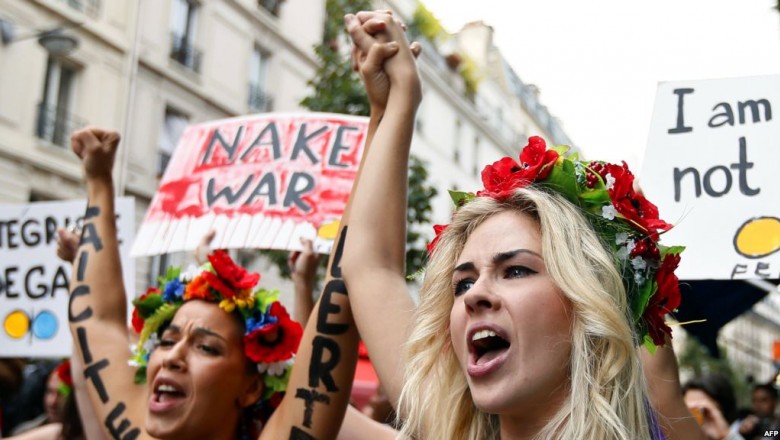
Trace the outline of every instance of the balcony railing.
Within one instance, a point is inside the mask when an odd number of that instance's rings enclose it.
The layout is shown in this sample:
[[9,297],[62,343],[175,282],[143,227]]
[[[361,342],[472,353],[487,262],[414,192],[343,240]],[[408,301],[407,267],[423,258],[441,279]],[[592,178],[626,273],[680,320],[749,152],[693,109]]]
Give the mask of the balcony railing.
[[191,44],[187,35],[181,35],[173,33],[172,36],[172,40],[170,58],[189,69],[197,73],[200,73],[200,61],[201,55],[200,51]]
[[36,128],[36,136],[42,139],[63,147],[67,146],[72,132],[87,125],[85,120],[72,114],[63,106],[52,106],[42,101],[38,106],[38,114]]
[[84,13],[93,18],[99,17],[101,9],[101,0],[60,0],[62,1],[72,8]]
[[249,84],[249,109],[255,112],[270,112],[273,101],[272,97],[266,93],[263,88],[255,84]]

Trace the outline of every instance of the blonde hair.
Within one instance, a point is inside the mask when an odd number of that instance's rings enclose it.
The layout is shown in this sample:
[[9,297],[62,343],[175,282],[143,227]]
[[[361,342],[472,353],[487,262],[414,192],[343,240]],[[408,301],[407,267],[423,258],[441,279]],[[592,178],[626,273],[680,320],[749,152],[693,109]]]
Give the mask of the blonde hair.
[[470,234],[490,216],[507,211],[523,213],[535,219],[540,226],[543,255],[548,273],[572,305],[572,322],[569,395],[556,413],[537,434],[535,438],[610,439],[650,439],[649,408],[624,286],[614,258],[579,209],[558,194],[531,187],[518,190],[505,202],[481,196],[459,208],[447,230],[442,234],[428,265],[406,351],[406,372],[398,412],[404,419],[403,435],[417,438],[446,439],[476,439],[499,438],[499,417],[481,411],[474,403],[464,375],[453,352],[449,331],[449,318],[454,299],[451,284],[454,266]]

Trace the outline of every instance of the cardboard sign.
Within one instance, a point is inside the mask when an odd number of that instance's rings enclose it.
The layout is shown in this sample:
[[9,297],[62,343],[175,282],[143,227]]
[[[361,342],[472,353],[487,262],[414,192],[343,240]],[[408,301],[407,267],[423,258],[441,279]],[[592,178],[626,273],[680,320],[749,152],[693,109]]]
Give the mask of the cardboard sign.
[[657,204],[662,218],[676,226],[662,238],[662,243],[687,245],[678,273],[681,279],[739,279],[780,277],[780,118],[780,75],[730,79],[664,83],[659,85],[641,181],[643,190],[651,201]]
[[[72,340],[68,325],[68,309],[71,272],[71,265],[59,259],[56,254],[57,228],[80,224],[85,212],[86,201],[74,201],[0,205],[0,282],[0,317],[3,326],[0,332],[0,357],[65,357],[71,355]],[[119,198],[116,203],[118,235],[120,242],[120,252],[125,287],[129,297],[133,297],[135,274],[134,262],[129,256],[129,248],[134,234],[134,204],[132,198]]]
[[210,122],[187,127],[170,161],[133,246],[132,256],[145,256],[177,251],[193,250],[203,235],[213,227],[217,232],[211,248],[301,249],[300,237],[314,238],[315,251],[329,252],[355,178],[364,147],[368,118],[321,113],[301,114],[265,114]]

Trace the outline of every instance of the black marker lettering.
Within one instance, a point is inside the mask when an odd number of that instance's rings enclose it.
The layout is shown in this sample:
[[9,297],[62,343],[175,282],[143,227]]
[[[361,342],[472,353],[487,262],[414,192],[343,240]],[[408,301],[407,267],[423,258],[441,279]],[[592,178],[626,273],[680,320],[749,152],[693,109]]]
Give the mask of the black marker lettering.
[[140,434],[140,430],[137,428],[133,428],[126,432],[131,426],[131,422],[126,418],[122,418],[117,427],[116,423],[117,419],[121,416],[125,409],[125,405],[124,402],[119,402],[109,414],[105,420],[105,425],[112,437],[117,440],[135,440]]
[[684,125],[684,95],[695,92],[693,88],[683,88],[679,89],[674,89],[672,92],[678,96],[677,109],[677,119],[675,128],[668,129],[668,134],[674,134],[690,132],[694,129],[692,127],[688,127]]
[[328,126],[324,126],[310,134],[306,135],[307,124],[303,123],[300,127],[296,141],[291,154],[291,160],[296,160],[302,150],[310,160],[315,165],[319,162],[317,158],[307,145],[308,141],[320,135],[328,130]]
[[314,403],[319,402],[329,404],[330,400],[328,396],[320,393],[315,389],[308,390],[303,388],[297,389],[295,397],[304,400],[305,404],[305,408],[303,425],[308,428],[312,428],[312,419]]
[[81,283],[84,279],[84,275],[86,268],[88,260],[88,252],[82,251],[79,256],[78,270],[77,275],[77,281]]
[[80,349],[82,354],[83,360],[85,365],[88,365],[92,363],[93,359],[88,343],[86,331],[84,327],[79,326],[76,330]]
[[68,316],[71,323],[81,322],[91,317],[93,312],[89,306],[76,316],[73,312],[73,303],[77,297],[90,294],[90,290],[88,285],[78,285],[71,293],[69,303],[69,309]]
[[316,438],[297,427],[293,426],[290,433],[289,440],[316,440]]
[[[340,347],[335,341],[329,338],[317,335],[312,342],[313,348],[311,361],[309,371],[309,386],[312,388],[317,388],[321,382],[325,384],[327,391],[336,393],[339,389],[330,373],[340,362]],[[329,358],[324,361],[325,350],[329,351]]]
[[349,324],[336,324],[328,322],[328,314],[339,314],[342,307],[332,302],[332,297],[333,293],[347,295],[346,287],[342,279],[333,279],[325,286],[318,311],[317,324],[317,331],[321,333],[332,335],[344,334],[349,328]]
[[91,218],[96,217],[100,214],[100,207],[98,206],[88,206],[85,213],[84,217],[84,221]]
[[96,226],[92,223],[86,223],[84,226],[83,231],[79,245],[81,246],[87,243],[91,243],[96,251],[101,251],[103,247],[102,242],[97,232]]
[[219,129],[215,129],[210,140],[203,158],[201,165],[205,165],[212,160],[212,156],[214,144],[218,142],[222,148],[228,155],[228,163],[232,163],[236,152],[238,151],[238,146],[242,137],[244,126],[239,126],[236,136],[234,137],[232,145],[228,145],[227,141],[220,135]]
[[108,394],[100,376],[100,370],[109,366],[109,360],[104,358],[85,368],[84,373],[85,379],[90,379],[93,383],[102,403],[104,404],[108,402],[109,398]]
[[333,260],[331,268],[330,273],[333,278],[342,278],[340,263],[343,254],[344,246],[346,239],[347,231],[348,227],[346,224],[342,229]]

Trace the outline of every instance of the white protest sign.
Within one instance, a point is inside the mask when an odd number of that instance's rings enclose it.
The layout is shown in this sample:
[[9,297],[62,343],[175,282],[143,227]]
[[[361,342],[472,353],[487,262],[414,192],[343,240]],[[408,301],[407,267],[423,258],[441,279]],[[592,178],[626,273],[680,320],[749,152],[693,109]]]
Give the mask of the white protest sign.
[[336,114],[311,112],[307,113],[269,113],[205,122],[188,127],[181,137],[137,235],[132,251],[132,256],[147,256],[195,249],[200,238],[212,228],[217,232],[211,244],[213,248],[301,250],[301,237],[313,239],[316,252],[329,253],[353,184],[364,148],[369,118]]
[[650,200],[657,204],[662,218],[676,226],[662,237],[662,243],[687,246],[678,273],[680,279],[739,279],[780,277],[780,118],[780,75],[742,78],[663,83],[659,85],[641,180],[643,189]]
[[[25,204],[10,204],[0,205],[0,288],[0,357],[66,357],[71,355],[72,341],[68,325],[68,306],[71,265],[60,260],[56,254],[57,228],[80,224],[86,210],[86,201],[44,202]],[[129,255],[134,233],[134,203],[131,197],[117,199],[116,206],[118,231],[124,283],[129,295],[133,297],[135,266]]]

